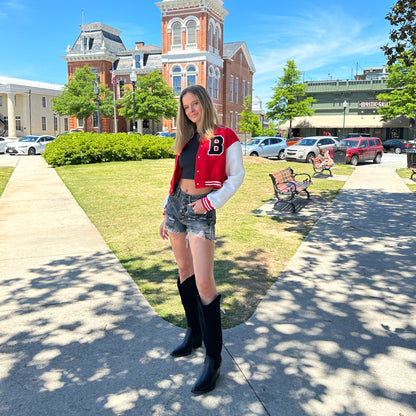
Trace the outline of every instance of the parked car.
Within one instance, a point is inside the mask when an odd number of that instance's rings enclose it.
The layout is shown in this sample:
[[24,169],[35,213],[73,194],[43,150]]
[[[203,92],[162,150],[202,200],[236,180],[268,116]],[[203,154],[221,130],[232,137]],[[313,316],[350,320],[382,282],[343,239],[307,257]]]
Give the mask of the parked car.
[[317,157],[319,153],[320,149],[330,149],[337,148],[339,144],[337,137],[333,136],[312,136],[310,137],[306,137],[302,139],[297,143],[289,147],[285,150],[285,154],[286,160],[301,161],[311,163],[313,158]]
[[406,143],[397,139],[392,139],[383,142],[383,147],[385,152],[392,151],[397,154],[399,154],[407,149],[411,149],[412,145],[411,143]]
[[286,138],[286,142],[288,147],[293,145],[299,142],[302,138],[300,137],[294,137],[290,138]]
[[242,143],[243,155],[248,156],[258,156],[267,158],[270,157],[277,157],[281,160],[284,159],[285,150],[287,146],[285,139],[280,137],[269,137],[263,136],[261,137],[256,137],[247,144]]
[[352,132],[354,133],[348,133],[340,137],[340,140],[353,137],[370,137],[370,134],[366,133],[356,133]]
[[13,143],[14,141],[15,140],[9,139],[7,139],[3,137],[0,137],[0,153],[5,153],[8,143]]
[[364,161],[369,161],[370,159],[374,163],[380,163],[382,158],[383,152],[383,145],[380,139],[374,137],[370,138],[364,137],[358,137],[356,138],[349,138],[341,140],[339,144],[341,148],[346,148],[346,162],[352,164],[350,165],[356,166],[359,162]]
[[165,131],[167,132],[160,132],[156,133],[156,136],[167,137],[171,137],[176,138],[176,133],[174,132],[169,132]]
[[6,153],[13,154],[26,154],[31,155],[40,154],[44,152],[47,144],[56,139],[55,137],[47,135],[30,135],[23,138],[18,141],[8,144],[6,149]]

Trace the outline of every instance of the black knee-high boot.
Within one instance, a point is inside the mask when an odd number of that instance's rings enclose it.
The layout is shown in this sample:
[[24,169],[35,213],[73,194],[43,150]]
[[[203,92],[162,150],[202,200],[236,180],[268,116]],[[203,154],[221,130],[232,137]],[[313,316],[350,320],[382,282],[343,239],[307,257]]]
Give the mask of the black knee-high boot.
[[208,305],[203,305],[198,297],[199,304],[200,318],[203,338],[206,350],[206,355],[203,369],[201,374],[194,386],[191,392],[197,395],[209,392],[215,388],[217,380],[219,376],[222,359],[221,357],[222,343],[222,337],[220,303],[221,294],[219,295]]
[[171,355],[175,357],[186,356],[190,354],[194,348],[199,348],[202,344],[202,335],[199,317],[198,302],[198,293],[194,274],[181,284],[178,278],[177,284],[182,303],[184,308],[187,321],[187,330],[183,341],[176,349],[171,352]]

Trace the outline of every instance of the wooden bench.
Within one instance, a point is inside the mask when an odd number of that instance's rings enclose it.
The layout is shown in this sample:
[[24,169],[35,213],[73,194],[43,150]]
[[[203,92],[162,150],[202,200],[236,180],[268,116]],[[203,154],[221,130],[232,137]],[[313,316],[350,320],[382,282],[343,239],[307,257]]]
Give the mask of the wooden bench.
[[314,171],[313,177],[314,177],[318,174],[326,175],[324,173],[325,171],[328,172],[328,176],[333,176],[332,174],[331,167],[327,167],[321,163],[321,161],[318,157],[312,159],[312,163]]
[[413,176],[416,175],[416,164],[411,164],[409,169],[412,171],[410,178],[411,179],[413,179]]
[[[288,203],[291,204],[293,212],[296,212],[295,204],[293,203],[293,199],[302,192],[305,192],[307,196],[307,199],[310,199],[310,195],[307,189],[312,183],[310,175],[305,173],[295,174],[292,168],[289,167],[287,168],[269,175],[272,181],[275,195],[277,199],[277,201],[274,206],[276,209],[276,205],[280,202]],[[304,179],[300,181],[295,178],[303,175]]]

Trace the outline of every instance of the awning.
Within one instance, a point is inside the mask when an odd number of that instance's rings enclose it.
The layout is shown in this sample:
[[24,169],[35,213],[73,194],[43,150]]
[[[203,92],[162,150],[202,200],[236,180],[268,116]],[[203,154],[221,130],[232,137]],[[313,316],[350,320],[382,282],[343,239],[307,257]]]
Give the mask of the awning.
[[[404,117],[400,117],[387,121],[382,121],[381,116],[377,114],[378,115],[345,115],[345,129],[368,128],[410,128],[410,120]],[[292,122],[292,128],[335,128],[342,129],[344,126],[344,115],[334,115],[332,116],[320,116],[296,117]],[[289,129],[289,123],[288,121],[279,127],[285,129]]]

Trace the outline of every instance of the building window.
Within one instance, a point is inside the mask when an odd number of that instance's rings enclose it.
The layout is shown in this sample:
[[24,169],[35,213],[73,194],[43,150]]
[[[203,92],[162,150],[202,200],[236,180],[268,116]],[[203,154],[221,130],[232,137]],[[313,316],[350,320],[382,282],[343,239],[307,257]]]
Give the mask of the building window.
[[181,84],[182,75],[182,71],[180,67],[177,67],[173,69],[172,74],[172,85],[174,90],[174,94],[179,95],[182,89]]
[[214,98],[217,99],[218,99],[218,77],[215,77],[214,84]]
[[231,74],[230,79],[230,101],[233,102],[234,94],[233,90],[234,88],[234,78]]
[[210,66],[208,75],[209,79],[209,86],[208,90],[210,97],[214,97],[214,81],[215,75],[214,71],[212,67],[211,68]]
[[215,45],[214,45],[216,50],[219,50],[219,30],[218,27],[215,31]]
[[181,45],[182,43],[181,34],[182,36],[182,28],[180,23],[174,23],[172,27],[172,45],[175,46]]
[[135,68],[137,69],[141,68],[141,55],[135,55]]
[[92,115],[92,126],[93,128],[97,128],[98,126],[98,112],[94,112]]
[[124,80],[119,80],[119,96],[121,99],[124,95],[124,87],[125,83]]
[[58,131],[58,120],[57,116],[54,116],[54,131]]
[[0,108],[2,105],[2,98],[4,97],[0,96]]
[[44,116],[42,116],[41,123],[42,127],[42,131],[46,131],[47,129],[47,118]]
[[47,104],[45,103],[47,103],[46,98],[44,95],[42,98],[42,108],[46,108]]
[[21,117],[20,116],[16,116],[15,118],[16,122],[16,130],[21,131],[22,129]]
[[84,126],[84,120],[82,119],[77,119],[77,127],[79,128],[83,128]]
[[69,131],[69,120],[68,118],[64,118],[64,131]]
[[239,79],[240,78],[236,77],[235,82],[235,103],[238,103],[239,98],[238,94],[239,88],[238,83]]
[[243,103],[244,103],[246,95],[245,90],[246,82],[244,79],[242,82],[242,97]]
[[234,112],[230,111],[230,128],[233,129],[233,113]]
[[196,70],[194,66],[190,66],[187,70],[187,86],[195,85],[196,83]]
[[192,20],[188,22],[187,27],[187,44],[196,44],[196,25],[195,21]]
[[208,32],[209,40],[209,45],[212,49],[213,45],[213,26],[214,25],[210,24],[209,29],[209,34]]
[[238,112],[235,112],[235,116],[234,121],[235,126],[234,130],[236,130],[237,132],[238,128]]
[[247,82],[247,95],[251,95],[250,89],[251,87],[250,82]]

